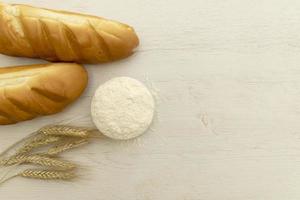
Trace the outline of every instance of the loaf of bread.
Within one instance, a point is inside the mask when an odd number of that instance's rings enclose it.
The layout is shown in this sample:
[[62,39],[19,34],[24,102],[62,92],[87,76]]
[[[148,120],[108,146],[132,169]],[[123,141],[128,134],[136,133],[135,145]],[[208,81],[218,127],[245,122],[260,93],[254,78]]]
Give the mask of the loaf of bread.
[[111,61],[126,57],[132,54],[133,50],[138,46],[139,42],[138,38],[133,28],[118,22],[98,17],[62,11],[58,11],[33,7],[25,5],[13,5],[0,3],[0,52],[7,55],[36,58],[40,58],[51,61],[59,61],[85,63],[98,63]]
[[81,65],[69,63],[57,63],[53,64],[47,64],[11,67],[0,68],[0,125],[17,123],[18,122],[31,119],[41,115],[47,115],[56,113],[60,111],[80,96],[86,87],[88,78],[87,73]]

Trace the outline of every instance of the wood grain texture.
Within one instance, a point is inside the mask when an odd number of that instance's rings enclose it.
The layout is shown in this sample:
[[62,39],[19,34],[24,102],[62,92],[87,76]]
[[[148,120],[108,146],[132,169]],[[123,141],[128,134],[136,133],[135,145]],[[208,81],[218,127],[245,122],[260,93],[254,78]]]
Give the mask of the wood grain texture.
[[[76,150],[76,154],[67,154],[68,160],[76,159],[86,168],[80,181],[65,183],[46,182],[31,180],[15,179],[0,187],[0,195],[3,199],[26,200],[37,200],[42,196],[44,200],[64,199],[121,200],[224,200],[298,200],[300,196],[300,116],[300,0],[189,0],[183,1],[165,0],[161,1],[139,0],[90,0],[18,0],[8,3],[30,3],[37,6],[71,10],[103,16],[125,22],[134,26],[141,39],[141,44],[136,54],[126,60],[102,65],[87,65],[90,77],[90,84],[88,89],[78,102],[69,107],[65,112],[12,126],[0,127],[0,150],[34,130],[49,123],[68,122],[78,125],[92,125],[89,112],[91,98],[98,85],[113,77],[120,76],[129,76],[144,81],[157,95],[157,114],[151,130],[143,136],[135,140],[124,142],[115,141],[104,138],[80,150]],[[0,65],[7,65],[40,63],[40,60],[20,59],[1,56]]]

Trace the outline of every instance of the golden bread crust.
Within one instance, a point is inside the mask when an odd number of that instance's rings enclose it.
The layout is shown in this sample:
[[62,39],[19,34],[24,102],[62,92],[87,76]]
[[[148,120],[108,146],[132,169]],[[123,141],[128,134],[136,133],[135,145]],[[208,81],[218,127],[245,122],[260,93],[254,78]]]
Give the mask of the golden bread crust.
[[55,63],[51,64],[46,64],[11,67],[0,68],[0,125],[7,124],[11,124],[26,120],[32,119],[40,115],[48,115],[56,113],[60,111],[80,96],[86,87],[88,79],[87,73],[81,65],[70,63]]
[[40,58],[51,61],[59,61],[85,63],[96,63],[112,61],[126,57],[132,54],[133,50],[138,46],[139,42],[138,38],[133,28],[118,22],[98,17],[62,11],[58,11],[47,9],[33,7],[25,5],[13,5],[0,3],[0,53],[8,55],[36,58]]

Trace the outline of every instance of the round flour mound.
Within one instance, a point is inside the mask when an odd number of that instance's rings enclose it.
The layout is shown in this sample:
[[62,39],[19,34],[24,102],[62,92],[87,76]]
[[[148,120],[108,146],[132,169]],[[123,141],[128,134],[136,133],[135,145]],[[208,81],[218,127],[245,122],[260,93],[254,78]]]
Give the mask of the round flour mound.
[[153,118],[155,105],[153,97],[147,88],[140,82],[134,79],[127,77],[119,77],[110,80],[99,87],[94,95],[91,106],[91,112],[94,123],[101,133],[113,139],[122,139],[122,140],[134,138],[142,134],[147,130],[151,123]]

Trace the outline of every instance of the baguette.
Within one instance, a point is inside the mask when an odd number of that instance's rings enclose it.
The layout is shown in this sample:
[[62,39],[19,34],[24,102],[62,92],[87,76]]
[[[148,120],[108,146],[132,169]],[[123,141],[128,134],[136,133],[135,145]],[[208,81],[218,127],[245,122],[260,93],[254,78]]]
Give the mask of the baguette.
[[10,4],[0,3],[0,53],[13,56],[36,58],[41,58],[50,61],[57,61],[87,63],[98,63],[111,61],[123,58],[131,55],[134,48],[138,46],[139,41],[134,29],[124,24],[98,17],[62,11],[58,11],[47,9],[31,7],[26,5]]
[[56,113],[60,111],[80,96],[87,84],[87,73],[81,65],[69,63],[56,63],[54,64],[46,64],[11,67],[0,68],[0,125],[11,124],[26,120],[32,119],[41,115],[48,115]]

